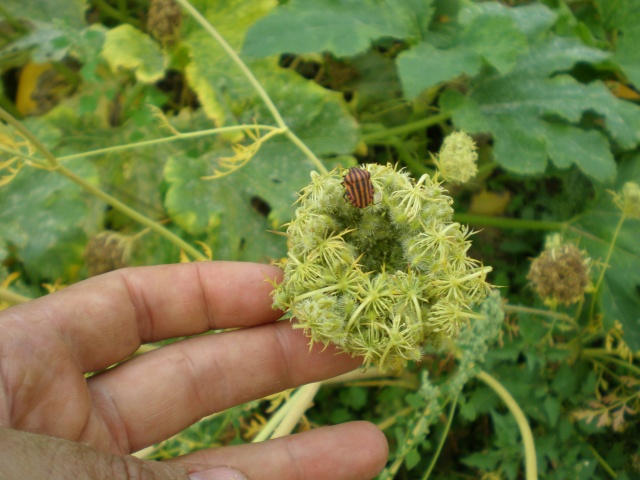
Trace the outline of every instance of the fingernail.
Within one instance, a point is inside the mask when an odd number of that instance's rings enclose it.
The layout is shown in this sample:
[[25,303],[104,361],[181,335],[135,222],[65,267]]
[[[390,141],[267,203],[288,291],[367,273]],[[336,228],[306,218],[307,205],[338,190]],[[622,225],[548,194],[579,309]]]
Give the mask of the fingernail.
[[238,470],[226,467],[215,467],[197,472],[191,473],[188,478],[191,480],[248,480],[244,474]]

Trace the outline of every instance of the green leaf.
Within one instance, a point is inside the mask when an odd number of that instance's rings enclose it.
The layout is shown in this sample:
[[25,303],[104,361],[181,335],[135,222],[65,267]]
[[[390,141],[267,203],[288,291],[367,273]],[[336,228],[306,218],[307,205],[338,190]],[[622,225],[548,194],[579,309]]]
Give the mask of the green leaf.
[[107,31],[102,53],[108,62],[112,70],[116,71],[120,68],[131,69],[135,71],[136,78],[143,83],[152,83],[163,78],[166,60],[159,45],[149,36],[130,25],[124,24]]
[[[424,42],[401,54],[398,59],[398,69],[405,94],[408,98],[413,98],[424,90],[444,81],[452,79],[462,74],[473,76],[477,74],[485,63],[494,66],[500,73],[505,73],[512,69],[518,56],[526,52],[528,47],[525,34],[521,32],[513,19],[506,15],[498,15],[489,10],[482,12],[476,8],[473,15],[467,15],[468,24],[449,40],[452,44],[447,48],[437,48],[431,44]],[[466,9],[460,14],[465,15]]]
[[[14,180],[0,190],[0,223],[2,227],[0,234],[4,240],[14,248],[18,257],[24,264],[31,278],[37,281],[61,279],[66,282],[78,280],[77,273],[83,262],[82,257],[86,241],[85,229],[89,229],[91,224],[97,220],[93,206],[96,202],[83,189],[56,172],[28,167],[24,167]],[[92,166],[83,160],[67,161],[66,166],[91,183],[97,183],[98,177]]]
[[557,19],[557,14],[542,4],[533,4],[515,7],[507,7],[502,4],[497,2],[475,3],[467,2],[464,9],[460,11],[459,20],[460,24],[468,26],[479,18],[507,18],[512,20],[515,24],[518,30],[524,34],[528,39],[533,40],[540,38],[546,34],[551,28]]
[[56,22],[66,23],[70,26],[79,28],[86,25],[85,15],[87,7],[87,0],[3,0],[3,9],[10,14],[12,18],[37,22],[50,23],[55,19]]
[[403,90],[406,97],[413,98],[424,90],[430,87],[463,74],[472,75],[478,72],[481,66],[481,59],[476,53],[465,48],[459,49],[440,50],[427,43],[422,43],[401,54],[398,59],[398,70],[402,83]]
[[[616,319],[622,324],[624,331],[624,338],[632,350],[636,351],[640,350],[640,293],[638,289],[640,282],[640,245],[638,238],[640,231],[640,219],[627,218],[624,223],[613,249],[610,261],[605,274],[601,295],[602,309],[606,326],[611,327]],[[589,211],[574,221],[568,231],[569,237],[579,237],[580,246],[586,249],[593,260],[604,262],[611,243],[612,237],[621,216],[620,210],[614,205],[611,195],[607,194]],[[621,165],[616,186],[617,191],[626,181],[634,181],[640,184],[640,154],[635,154]]]
[[551,396],[546,396],[543,402],[543,407],[551,427],[555,427],[558,421],[561,411],[561,405],[560,401],[556,398]]
[[634,28],[630,28],[626,30],[618,43],[614,59],[626,74],[631,82],[636,88],[640,88],[640,49],[637,48],[640,43],[640,23],[637,23]]
[[615,31],[615,36],[618,40],[615,49],[614,59],[636,87],[640,87],[640,50],[638,46],[640,42],[640,4],[635,0],[595,0],[597,7],[604,26],[607,30]]
[[553,389],[558,395],[560,399],[570,398],[574,394],[577,385],[577,381],[575,369],[571,368],[567,363],[563,363],[555,374],[551,385]]
[[[503,76],[486,76],[478,79],[467,97],[452,91],[445,92],[441,99],[442,108],[452,111],[455,123],[458,127],[471,132],[491,132],[495,140],[495,156],[498,163],[505,168],[518,174],[538,174],[544,172],[549,157],[560,169],[576,164],[585,174],[598,181],[611,182],[615,176],[615,166],[610,143],[625,149],[631,149],[640,142],[640,108],[612,96],[608,89],[600,82],[583,85],[567,75],[550,76],[560,70],[568,70],[577,62],[597,62],[607,58],[606,52],[587,47],[571,39],[552,38],[532,49],[529,55],[522,58],[510,74]],[[595,123],[588,131],[577,126],[587,112],[593,112],[605,118],[604,133],[597,129]]]
[[331,0],[296,0],[277,8],[268,16],[257,22],[248,33],[244,46],[243,53],[250,56],[263,57],[284,53],[301,54],[328,51],[338,56],[354,55],[368,49],[372,42],[383,37],[391,37],[405,39],[413,37],[420,38],[426,30],[432,15],[432,1],[402,0],[345,0],[338,2]]
[[367,405],[368,395],[367,389],[360,387],[355,386],[346,389],[342,389],[340,393],[340,399],[342,403],[346,405],[352,410],[358,411],[363,409]]
[[412,447],[407,453],[405,457],[405,465],[408,470],[412,470],[421,460],[421,456],[416,447]]
[[495,451],[491,451],[479,453],[481,452],[474,453],[465,457],[461,459],[462,463],[485,471],[493,471],[497,466],[502,459],[502,455],[501,452]]

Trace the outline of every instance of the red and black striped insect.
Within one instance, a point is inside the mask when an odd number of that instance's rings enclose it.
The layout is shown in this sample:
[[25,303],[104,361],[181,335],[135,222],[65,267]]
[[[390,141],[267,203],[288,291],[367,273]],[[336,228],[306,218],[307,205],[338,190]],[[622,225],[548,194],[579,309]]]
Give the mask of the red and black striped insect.
[[357,208],[364,208],[373,203],[374,197],[374,191],[372,182],[370,172],[356,167],[351,167],[346,174],[342,183],[346,189],[345,196],[350,203]]

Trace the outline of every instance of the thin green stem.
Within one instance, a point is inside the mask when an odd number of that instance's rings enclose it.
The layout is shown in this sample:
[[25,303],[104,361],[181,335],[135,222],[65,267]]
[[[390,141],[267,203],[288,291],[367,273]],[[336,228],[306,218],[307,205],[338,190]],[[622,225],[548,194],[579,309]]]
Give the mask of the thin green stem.
[[537,471],[537,463],[534,439],[530,427],[526,418],[519,405],[507,390],[494,377],[483,371],[481,371],[475,376],[489,386],[502,400],[506,405],[515,419],[520,430],[523,439],[525,459],[525,476],[526,480],[535,480],[538,478]]
[[440,114],[425,118],[420,120],[396,127],[381,130],[368,133],[362,135],[362,140],[368,144],[375,143],[380,140],[421,130],[448,120],[453,115],[449,112],[445,112]]
[[601,455],[589,444],[586,441],[585,444],[594,456],[599,463],[601,467],[605,470],[610,477],[614,479],[618,478],[616,473]]
[[149,228],[182,249],[186,254],[197,260],[207,260],[206,256],[172,232],[153,220],[141,214],[95,186],[91,184],[60,163],[56,157],[26,128],[18,121],[0,107],[0,118],[6,121],[10,124],[38,149],[48,162],[52,171],[56,171],[75,183],[79,185],[87,191],[141,224]]
[[75,183],[81,186],[87,191],[103,201],[126,215],[135,221],[147,227],[161,236],[165,238],[181,249],[192,258],[196,260],[205,261],[209,259],[206,256],[178,236],[155,221],[145,216],[93,185],[89,183],[64,166],[60,164],[56,171],[63,175]]
[[379,429],[383,431],[389,428],[395,424],[398,418],[402,418],[406,417],[414,411],[414,407],[406,407],[398,411],[393,415],[378,423],[377,426]]
[[[602,284],[607,269],[608,269],[610,260],[613,252],[614,247],[620,232],[623,224],[626,218],[626,214],[622,213],[615,230],[608,248],[608,252],[595,287],[594,291],[596,295],[599,293],[601,284]],[[593,318],[596,302],[594,294],[594,298],[591,304],[589,318]]]
[[504,307],[505,312],[521,313],[525,313],[538,316],[544,316],[564,320],[569,322],[574,323],[573,317],[563,313],[553,311],[521,306],[519,305],[506,304]]
[[285,135],[297,146],[298,146],[307,157],[316,167],[322,173],[327,173],[328,171],[322,163],[304,143],[289,129],[277,108],[269,96],[255,76],[235,51],[203,15],[191,5],[188,0],[176,0],[220,45],[246,77],[261,98],[265,104],[279,127],[286,129]]
[[458,396],[456,396],[453,401],[448,415],[447,423],[443,432],[442,433],[438,446],[431,460],[430,464],[425,473],[422,480],[427,480],[436,464],[438,459],[447,437],[449,431],[451,426],[458,400]]
[[413,157],[407,150],[407,149],[401,141],[396,140],[389,143],[394,148],[395,148],[401,160],[405,163],[416,178],[419,178],[426,174],[433,178],[435,170],[427,167],[419,160]]
[[21,295],[10,290],[6,288],[0,287],[0,302],[6,302],[12,305],[16,305],[18,304],[25,303],[31,300],[31,298]]
[[30,161],[42,168],[50,168],[49,166],[44,164],[42,159],[31,156],[17,150],[5,147],[2,145],[0,145],[0,150],[11,155],[20,157]]
[[557,222],[537,220],[530,220],[489,216],[463,213],[454,213],[454,220],[458,222],[463,223],[481,226],[488,226],[509,229],[536,230],[550,231],[563,230],[568,225],[564,222]]
[[85,158],[98,155],[126,150],[151,146],[171,142],[200,137],[210,135],[226,133],[235,131],[256,130],[266,130],[271,131],[279,129],[276,127],[265,125],[237,125],[186,133],[182,133],[178,135],[151,140],[93,150],[82,153],[62,156],[57,159],[62,161],[80,158]]
[[108,16],[119,21],[124,23],[128,23],[138,28],[142,28],[142,25],[140,21],[132,17],[127,14],[124,14],[119,10],[113,7],[104,0],[92,0],[92,3],[95,5]]
[[604,349],[583,349],[581,353],[583,357],[594,358],[601,359],[599,360],[610,362],[625,368],[633,372],[640,377],[640,368],[632,364],[620,359],[613,356]]
[[51,167],[56,168],[58,167],[59,163],[56,157],[20,122],[3,109],[0,107],[0,118],[15,128],[25,139],[29,140],[35,148],[41,152]]
[[285,134],[289,140],[297,146],[316,167],[320,173],[328,173],[328,170],[303,141],[298,138],[287,126],[286,129]]

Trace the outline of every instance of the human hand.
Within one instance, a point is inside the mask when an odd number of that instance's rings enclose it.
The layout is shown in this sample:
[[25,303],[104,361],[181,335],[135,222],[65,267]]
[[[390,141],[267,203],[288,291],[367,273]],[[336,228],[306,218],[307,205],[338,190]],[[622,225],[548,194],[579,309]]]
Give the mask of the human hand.
[[[234,466],[252,480],[285,479],[370,479],[384,467],[388,448],[383,434],[371,423],[355,422],[322,428],[265,442],[203,450],[166,462],[142,461],[128,454],[171,436],[209,414],[292,387],[325,379],[357,368],[361,361],[337,354],[332,347],[308,349],[308,340],[287,322],[275,322],[280,314],[272,310],[267,278],[281,277],[280,269],[266,265],[228,262],[211,262],[123,269],[90,279],[53,294],[0,312],[0,478],[185,479],[243,479],[241,474],[220,466]],[[84,372],[99,371],[133,354],[141,344],[239,326],[239,330],[187,339],[147,353],[85,380]]]

